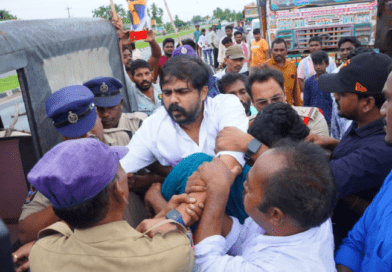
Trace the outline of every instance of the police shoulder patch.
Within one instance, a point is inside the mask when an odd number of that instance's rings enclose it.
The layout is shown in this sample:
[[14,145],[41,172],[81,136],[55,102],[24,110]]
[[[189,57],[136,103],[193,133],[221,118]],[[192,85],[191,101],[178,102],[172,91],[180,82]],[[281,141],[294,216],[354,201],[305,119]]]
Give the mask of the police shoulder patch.
[[35,190],[33,186],[31,186],[31,187],[26,198],[25,203],[25,204],[29,204],[34,198],[37,192],[36,188]]

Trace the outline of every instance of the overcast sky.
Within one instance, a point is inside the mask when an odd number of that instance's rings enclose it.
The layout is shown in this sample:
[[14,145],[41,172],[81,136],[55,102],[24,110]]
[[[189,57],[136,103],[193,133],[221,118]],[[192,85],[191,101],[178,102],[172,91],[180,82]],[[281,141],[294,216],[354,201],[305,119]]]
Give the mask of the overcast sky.
[[[7,9],[11,14],[16,16],[20,19],[41,19],[64,18],[68,17],[68,12],[65,8],[69,7],[71,17],[92,17],[92,11],[101,5],[110,5],[110,0],[0,0],[0,9]],[[242,11],[245,4],[251,3],[251,0],[246,1],[230,0],[166,0],[173,18],[177,14],[182,21],[189,21],[195,15],[207,15],[212,16],[212,11],[218,7],[224,9],[228,8],[231,10]],[[165,8],[163,0],[147,0],[147,6],[151,6],[153,2],[164,10],[164,22],[169,22],[169,18]],[[115,4],[122,4],[123,8],[127,8],[127,4],[126,0],[113,0]]]

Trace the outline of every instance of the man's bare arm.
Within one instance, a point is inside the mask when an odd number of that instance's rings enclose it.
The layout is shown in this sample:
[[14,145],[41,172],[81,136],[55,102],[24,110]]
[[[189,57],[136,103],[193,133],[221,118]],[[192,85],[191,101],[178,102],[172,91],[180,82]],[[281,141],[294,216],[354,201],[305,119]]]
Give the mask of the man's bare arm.
[[39,231],[59,221],[60,220],[54,213],[52,206],[49,206],[43,210],[32,214],[26,217],[23,221],[19,222],[19,233],[18,237],[21,243],[24,244],[36,240],[38,236]]
[[155,39],[155,35],[153,31],[154,30],[148,30],[147,33],[147,39],[144,41],[149,43],[151,48],[151,55],[147,62],[149,63],[152,72],[155,69],[159,62],[160,56],[161,58],[162,53],[161,49],[159,45]]

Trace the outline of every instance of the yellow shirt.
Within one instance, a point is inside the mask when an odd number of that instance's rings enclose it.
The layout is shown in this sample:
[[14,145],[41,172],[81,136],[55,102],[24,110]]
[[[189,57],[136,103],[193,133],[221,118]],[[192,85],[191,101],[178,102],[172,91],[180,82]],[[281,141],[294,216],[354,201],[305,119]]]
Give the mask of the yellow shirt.
[[[298,84],[297,73],[296,65],[292,62],[288,60],[287,59],[283,67],[279,67],[275,62],[273,58],[272,58],[267,61],[266,60],[266,64],[282,72],[284,77],[284,83],[287,101],[290,105],[298,106],[302,106],[303,102],[301,98],[301,94],[300,89]],[[294,103],[294,97],[296,97],[298,103]]]
[[263,39],[260,39],[257,43],[256,39],[251,42],[251,67],[253,67],[261,64],[265,62],[265,51],[269,49],[268,46],[267,42]]

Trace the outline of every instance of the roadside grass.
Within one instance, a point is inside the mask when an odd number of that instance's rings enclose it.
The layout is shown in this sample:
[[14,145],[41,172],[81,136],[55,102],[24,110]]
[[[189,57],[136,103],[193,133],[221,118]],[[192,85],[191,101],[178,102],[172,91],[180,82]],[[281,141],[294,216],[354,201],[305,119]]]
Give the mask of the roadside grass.
[[11,76],[4,78],[0,78],[0,93],[2,93],[6,91],[14,89],[18,87],[19,87],[19,82],[17,76],[18,75],[11,75]]

